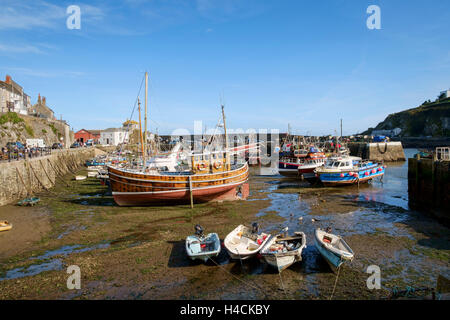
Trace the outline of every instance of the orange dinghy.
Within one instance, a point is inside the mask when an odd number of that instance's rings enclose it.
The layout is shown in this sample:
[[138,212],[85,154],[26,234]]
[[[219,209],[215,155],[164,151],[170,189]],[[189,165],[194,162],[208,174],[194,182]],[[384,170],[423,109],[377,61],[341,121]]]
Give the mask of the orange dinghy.
[[12,224],[5,220],[1,221],[0,222],[0,232],[4,231],[8,231],[8,230],[12,229]]

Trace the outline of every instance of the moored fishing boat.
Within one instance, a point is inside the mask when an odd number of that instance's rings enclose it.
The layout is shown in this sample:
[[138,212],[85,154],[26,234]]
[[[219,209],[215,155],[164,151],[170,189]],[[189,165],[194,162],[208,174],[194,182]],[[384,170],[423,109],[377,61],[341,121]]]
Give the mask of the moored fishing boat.
[[293,236],[285,236],[284,234],[280,234],[271,238],[261,250],[260,254],[269,265],[275,268],[280,272],[292,265],[294,263],[302,260],[302,251],[306,246],[306,235],[302,232],[295,232]]
[[191,195],[194,202],[201,202],[217,200],[234,200],[239,199],[239,193],[245,193],[244,198],[246,197],[246,191],[241,188],[248,189],[248,183],[245,187],[241,186],[247,182],[249,172],[247,163],[229,166],[229,170],[222,171],[222,167],[226,166],[225,160],[211,161],[208,154],[203,154],[199,155],[193,155],[192,165],[191,169],[187,171],[171,172],[143,172],[110,166],[108,168],[108,175],[113,197],[116,203],[121,206],[144,205],[148,205],[158,202],[174,201],[183,202],[189,202]]
[[326,161],[327,158],[323,152],[319,152],[317,149],[310,148],[312,149],[307,155],[304,159],[300,166],[298,168],[298,175],[301,176],[309,181],[315,180],[316,179],[316,175],[314,171],[317,168],[324,165]]
[[329,158],[325,165],[317,168],[314,171],[324,186],[329,186],[348,185],[366,182],[374,178],[383,176],[385,171],[386,166],[382,164],[366,160],[364,161],[359,157],[345,156],[340,157],[333,157]]
[[258,233],[258,226],[254,223],[251,230],[248,226],[240,225],[237,227],[227,235],[224,241],[224,245],[231,259],[238,259],[243,260],[248,259],[255,256],[271,237],[269,234],[263,233]]
[[185,242],[186,250],[187,254],[192,261],[198,259],[205,262],[212,257],[216,257],[220,253],[221,249],[220,239],[217,233],[210,233],[204,236],[203,229],[200,225],[195,225],[195,234],[187,237]]
[[343,238],[337,235],[331,233],[331,228],[329,228],[325,231],[319,228],[315,230],[315,245],[318,250],[322,256],[327,262],[330,266],[334,273],[345,261],[352,261],[355,255],[349,245],[345,242]]

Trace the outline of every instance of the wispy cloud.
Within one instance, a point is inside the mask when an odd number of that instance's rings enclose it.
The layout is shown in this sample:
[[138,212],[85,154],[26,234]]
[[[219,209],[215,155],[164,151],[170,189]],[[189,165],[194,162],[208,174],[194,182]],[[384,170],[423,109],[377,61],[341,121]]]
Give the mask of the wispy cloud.
[[10,72],[26,76],[34,77],[47,78],[70,77],[77,77],[84,76],[85,72],[78,71],[62,70],[55,70],[45,71],[27,68],[19,67],[8,67],[3,66],[0,68]]
[[[66,12],[67,6],[52,3],[42,0],[26,0],[19,2],[15,0],[2,0],[0,15],[0,30],[9,30],[14,29],[18,30],[43,29],[59,29],[64,30],[66,26],[66,20],[68,16]],[[104,20],[105,15],[103,9],[87,4],[77,4],[80,6],[82,18],[84,23],[93,23]]]
[[31,45],[9,45],[1,44],[0,42],[0,53],[4,52],[5,53],[27,53],[40,54],[44,53],[41,49],[35,46]]

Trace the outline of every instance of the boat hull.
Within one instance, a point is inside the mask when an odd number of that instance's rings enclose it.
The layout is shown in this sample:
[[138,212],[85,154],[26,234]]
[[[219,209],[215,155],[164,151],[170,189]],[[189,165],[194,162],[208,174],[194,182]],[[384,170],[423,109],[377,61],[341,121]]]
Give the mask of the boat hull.
[[321,255],[326,261],[334,272],[340,267],[345,260],[344,260],[339,256],[333,253],[327,249],[320,243],[319,243],[316,238],[315,245],[317,249]]
[[108,173],[112,194],[115,201],[119,206],[131,206],[135,205],[142,206],[158,203],[184,203],[189,202],[192,194],[193,201],[198,202],[245,199],[248,195],[249,191],[248,182],[248,165],[246,164],[234,170],[205,174],[179,174],[181,175],[168,174],[154,175],[142,173],[130,172],[111,167],[108,167]]
[[[191,260],[200,260],[206,263],[210,258],[218,256],[221,250],[220,240],[217,233],[211,233],[203,240],[210,240],[213,244],[214,248],[208,251],[202,251],[200,246],[201,240],[196,235],[186,237],[186,250],[187,254]],[[196,245],[195,242],[199,242]],[[194,246],[197,245],[197,248]]]
[[[317,172],[317,175],[321,182],[325,186],[333,186],[350,185],[367,182],[375,178],[384,176],[385,171],[385,167],[381,165],[377,165],[369,168],[362,169],[358,171],[354,170],[353,171],[349,170],[342,172]],[[350,175],[350,172],[354,172],[354,175]],[[375,172],[372,171],[375,170]]]

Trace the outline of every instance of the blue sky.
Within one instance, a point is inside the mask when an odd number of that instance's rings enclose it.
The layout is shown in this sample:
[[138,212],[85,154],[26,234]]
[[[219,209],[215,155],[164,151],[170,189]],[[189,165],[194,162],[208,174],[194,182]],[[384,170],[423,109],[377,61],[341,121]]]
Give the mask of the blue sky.
[[[388,114],[420,105],[424,100],[433,99],[443,90],[450,87],[450,12],[447,1],[374,1],[325,0],[321,1],[207,0],[130,0],[124,1],[102,0],[86,1],[0,0],[0,77],[10,74],[36,102],[38,93],[47,97],[48,104],[76,130],[117,127],[130,116],[144,72],[149,71],[149,128],[167,134],[178,128],[193,130],[193,120],[201,120],[209,128],[215,126],[220,115],[221,99],[225,104],[228,128],[273,128],[286,131],[289,122],[295,134],[332,134],[339,129],[339,119],[344,118],[344,135],[360,132],[384,119]],[[77,4],[81,9],[81,30],[69,30],[66,26],[66,7]],[[381,8],[381,30],[370,30],[366,27],[367,7],[374,4]]]

